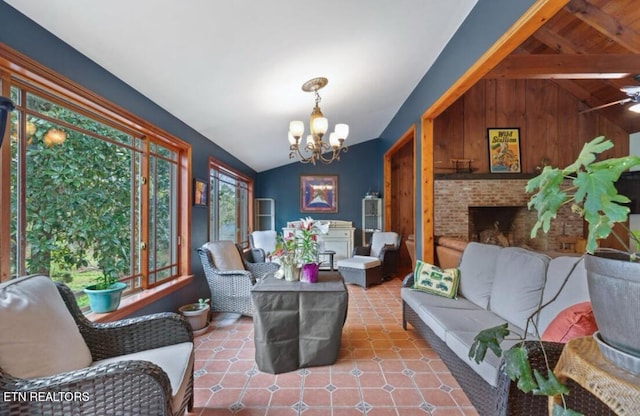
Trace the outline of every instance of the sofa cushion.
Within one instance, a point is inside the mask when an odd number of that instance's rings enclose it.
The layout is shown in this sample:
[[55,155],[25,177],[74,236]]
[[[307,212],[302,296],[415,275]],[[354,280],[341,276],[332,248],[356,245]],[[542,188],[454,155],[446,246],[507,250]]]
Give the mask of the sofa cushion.
[[[551,321],[564,309],[572,305],[590,300],[585,266],[583,257],[577,257],[561,256],[551,260],[547,269],[547,274],[546,281],[543,293],[543,304],[547,303],[557,295],[555,301],[544,307],[540,312],[538,318],[538,329],[540,333],[544,332]],[[561,292],[560,290],[563,282],[575,263],[576,266]]]
[[495,265],[497,256],[501,249],[500,246],[471,242],[467,245],[462,255],[459,266],[460,274],[459,294],[482,308],[487,309],[492,288],[494,276],[496,269]]
[[0,367],[10,375],[20,378],[31,378],[49,376],[88,367],[92,361],[91,353],[55,285],[47,276],[35,275],[11,280],[0,285],[0,359]]
[[[541,301],[543,289],[546,278],[546,273],[550,258],[546,255],[515,247],[502,248],[496,259],[495,275],[489,303],[489,309],[501,317],[521,328],[525,328],[528,317],[537,309]],[[532,324],[528,329],[533,333],[535,329]]]
[[[452,331],[448,331],[446,337],[446,345],[463,361],[469,365],[471,369],[477,373],[488,383],[496,388],[497,384],[501,359],[489,350],[486,354],[484,359],[481,363],[477,363],[468,357],[469,350],[478,332],[477,330],[456,330]],[[520,341],[513,339],[505,339],[501,344],[502,350],[507,350]],[[509,329],[516,332],[518,331],[522,332],[521,329],[510,326]]]
[[414,283],[413,288],[419,290],[436,295],[451,298],[456,298],[460,274],[458,268],[443,269],[425,262],[418,260],[414,272]]
[[171,385],[172,393],[172,410],[177,413],[182,403],[193,369],[194,358],[193,355],[193,343],[189,342],[182,343],[110,358],[93,362],[92,367],[125,361],[138,360],[149,361],[159,366],[168,376]]
[[425,323],[442,339],[446,341],[447,334],[451,331],[474,331],[477,333],[481,330],[501,325],[508,322],[493,313],[475,306],[475,309],[469,309],[442,307],[431,305],[423,305],[422,308],[426,313]]
[[576,304],[568,307],[559,313],[551,322],[547,327],[541,337],[542,341],[565,343],[574,338],[585,336],[590,336],[598,330],[591,306],[591,302],[587,301]]

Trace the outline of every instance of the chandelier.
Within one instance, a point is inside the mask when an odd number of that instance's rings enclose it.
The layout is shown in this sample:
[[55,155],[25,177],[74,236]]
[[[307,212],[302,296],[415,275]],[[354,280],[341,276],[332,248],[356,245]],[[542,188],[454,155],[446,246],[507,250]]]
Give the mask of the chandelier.
[[[311,113],[309,123],[310,133],[306,138],[306,143],[302,149],[300,141],[304,133],[304,123],[301,121],[291,121],[289,127],[288,137],[290,145],[290,150],[289,159],[296,157],[303,163],[311,163],[315,165],[317,160],[325,164],[329,164],[335,160],[340,160],[340,153],[348,151],[348,147],[343,145],[349,133],[349,126],[346,124],[336,124],[334,132],[330,133],[328,143],[322,140],[328,129],[328,119],[324,117],[320,109],[319,104],[322,99],[317,91],[326,86],[328,82],[327,78],[321,77],[317,77],[305,82],[302,86],[302,90],[306,92],[313,92],[315,95],[315,106]],[[324,155],[331,152],[330,157]]]

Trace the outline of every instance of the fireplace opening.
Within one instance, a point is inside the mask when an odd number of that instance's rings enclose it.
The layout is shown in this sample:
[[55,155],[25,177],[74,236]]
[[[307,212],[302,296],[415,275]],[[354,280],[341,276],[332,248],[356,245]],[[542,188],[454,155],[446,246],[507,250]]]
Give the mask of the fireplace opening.
[[494,244],[504,247],[521,245],[526,238],[523,216],[521,214],[523,210],[526,211],[526,207],[518,206],[468,206],[469,222],[469,232],[468,236],[469,240],[489,244]]

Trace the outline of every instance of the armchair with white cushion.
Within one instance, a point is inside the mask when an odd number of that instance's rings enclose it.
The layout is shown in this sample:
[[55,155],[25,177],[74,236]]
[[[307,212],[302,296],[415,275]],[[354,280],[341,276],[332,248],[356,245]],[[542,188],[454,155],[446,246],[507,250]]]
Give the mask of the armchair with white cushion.
[[386,279],[392,276],[396,271],[398,262],[399,250],[401,240],[401,236],[395,232],[387,232],[377,231],[372,234],[370,245],[355,247],[353,252],[354,256],[367,257],[371,257],[379,259],[382,267],[382,278]]
[[193,407],[193,377],[194,355],[193,334],[190,326],[181,315],[169,312],[106,323],[94,323],[88,320],[77,306],[74,294],[65,284],[52,282],[47,276],[33,275],[7,281],[0,285],[0,392],[0,415],[166,415],[182,415]]

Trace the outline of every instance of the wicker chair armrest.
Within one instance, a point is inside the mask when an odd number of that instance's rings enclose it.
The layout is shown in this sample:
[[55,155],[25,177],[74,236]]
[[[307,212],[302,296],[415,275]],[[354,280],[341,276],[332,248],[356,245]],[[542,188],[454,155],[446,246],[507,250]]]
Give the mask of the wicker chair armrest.
[[405,276],[402,282],[402,287],[413,287],[414,283],[414,274],[415,273],[411,272]]
[[353,251],[353,255],[369,256],[371,252],[371,247],[370,245],[366,245],[364,246],[358,246],[354,247]]
[[[18,379],[3,373],[0,379],[0,392],[10,392],[9,400],[0,402],[0,414],[23,415],[70,415],[121,414],[154,415],[171,414],[171,403],[172,391],[168,376],[160,367],[148,361],[128,360],[58,374],[53,376],[27,379]],[[73,394],[73,398],[59,396],[62,394]]]
[[393,244],[385,244],[381,249],[379,254],[379,258],[382,263],[383,263],[389,258],[393,256],[397,256],[398,250],[399,247]]
[[106,323],[95,323],[88,320],[78,307],[72,292],[65,284],[55,283],[67,307],[73,316],[86,343],[91,351],[94,360],[108,358],[184,342],[193,342],[193,332],[185,318],[177,313],[165,312],[153,314]]
[[[518,389],[516,383],[511,381],[502,368],[503,362],[498,376],[497,391],[498,396],[497,401],[498,410],[496,414],[500,415],[513,414],[545,414],[548,410],[548,400],[547,396],[536,396],[531,393],[525,393]],[[547,371],[547,359],[549,368],[553,369],[562,351],[564,344],[552,342],[529,341],[525,341],[525,345],[527,349],[529,360],[532,370],[537,370],[546,377]],[[544,353],[541,347],[544,346]]]
[[271,273],[275,273],[280,267],[279,263],[271,262],[266,262],[262,263],[250,263],[246,264],[247,268],[251,273],[255,282],[256,279],[262,279],[266,275]]

